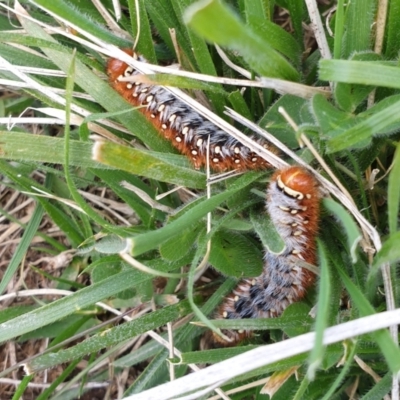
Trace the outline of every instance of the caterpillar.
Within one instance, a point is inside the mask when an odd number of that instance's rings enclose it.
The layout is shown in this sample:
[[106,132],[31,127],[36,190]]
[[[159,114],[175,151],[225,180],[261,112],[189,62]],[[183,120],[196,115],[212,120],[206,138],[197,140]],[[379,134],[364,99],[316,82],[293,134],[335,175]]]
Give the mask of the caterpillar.
[[[127,101],[140,110],[165,138],[169,140],[178,151],[186,156],[192,161],[195,168],[199,169],[206,164],[208,137],[209,139],[209,157],[211,168],[216,171],[236,170],[240,171],[265,169],[271,167],[269,163],[240,142],[227,134],[215,125],[193,110],[187,105],[162,87],[136,82],[123,82],[121,78],[140,74],[131,67],[118,59],[112,58],[108,60],[106,71],[111,84]],[[276,153],[276,149],[260,139],[252,138],[259,144]],[[141,62],[146,62],[145,58],[129,50],[123,50]]]
[[[292,166],[276,172],[272,177],[267,192],[267,210],[275,227],[285,243],[285,249],[280,255],[266,251],[262,275],[253,279],[242,279],[231,294],[227,296],[214,315],[216,319],[254,318],[261,317],[267,318],[280,316],[289,304],[301,300],[310,286],[314,283],[315,276],[310,270],[299,266],[301,260],[314,265],[316,261],[315,239],[318,230],[319,216],[319,193],[317,181],[304,167]],[[270,164],[237,140],[231,137],[193,110],[162,87],[136,82],[123,82],[121,78],[139,74],[134,69],[122,61],[112,58],[107,62],[107,72],[110,83],[128,102],[139,109],[164,137],[170,141],[178,151],[187,156],[197,170],[206,164],[207,150],[207,142],[209,137],[209,157],[212,170],[221,171],[236,169],[241,171],[271,168]],[[203,342],[209,342],[205,347],[233,346],[252,334],[247,331],[223,330],[229,341],[224,340],[219,336],[210,332],[205,335]],[[129,50],[125,50],[127,54],[132,55],[139,61],[146,62],[143,57]],[[276,150],[260,140],[254,139],[259,143],[276,153]]]
[[[292,303],[301,300],[305,295],[308,288],[313,285],[316,276],[309,270],[298,265],[300,260],[312,264],[316,264],[316,252],[315,241],[319,223],[319,195],[318,184],[314,178],[306,169],[299,166],[292,166],[276,172],[272,177],[267,192],[267,210],[275,227],[285,243],[285,250],[280,254],[275,254],[267,251],[265,255],[265,261],[262,273],[259,277],[252,279],[243,279],[220,306],[214,316],[215,319],[271,318],[279,316]],[[224,335],[228,337],[230,341],[226,341],[214,333],[206,335],[204,342],[211,341],[214,347],[235,345],[251,335],[248,331],[223,330]]]

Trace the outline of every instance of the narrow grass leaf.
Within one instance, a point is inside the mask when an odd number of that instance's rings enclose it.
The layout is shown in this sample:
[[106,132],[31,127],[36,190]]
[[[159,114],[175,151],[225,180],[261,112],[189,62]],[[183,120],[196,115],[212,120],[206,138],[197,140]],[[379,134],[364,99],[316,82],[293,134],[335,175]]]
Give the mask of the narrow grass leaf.
[[192,169],[180,167],[176,165],[166,162],[155,153],[124,146],[110,142],[99,141],[94,144],[92,158],[96,161],[108,165],[114,168],[118,168],[133,174],[143,176],[161,181],[194,188],[205,188],[205,175]]
[[[370,334],[379,346],[391,371],[397,374],[400,370],[400,351],[391,338],[388,330],[379,330]],[[375,313],[375,310],[367,300],[359,288],[353,283],[342,269],[338,267],[338,272],[346,288],[350,295],[352,300],[362,316],[367,316]]]
[[350,340],[348,340],[343,343],[346,351],[346,359],[345,363],[341,369],[339,374],[334,381],[330,387],[328,391],[321,400],[330,400],[345,378],[351,367],[354,361],[354,357],[356,353],[357,347],[356,343]]
[[380,268],[383,264],[388,263],[392,263],[397,262],[400,258],[400,245],[399,247],[400,239],[400,232],[398,231],[388,237],[386,241],[383,243],[382,247],[376,256],[373,263],[372,268],[376,269]]
[[[30,133],[0,131],[0,158],[10,160],[25,162],[38,162],[64,165],[65,161],[63,156],[64,148],[64,139],[61,138],[29,134]],[[92,147],[92,143],[86,143],[75,140],[70,140],[70,165],[85,168],[95,168],[110,169],[110,167],[92,160],[91,155]],[[50,147],[53,151],[48,151]]]
[[[131,386],[125,391],[124,396],[133,395],[133,394],[142,392],[144,390],[157,384],[156,382],[152,382],[156,376],[160,374],[160,370],[164,369],[167,365],[168,361],[168,351],[165,349],[155,356],[135,380]],[[158,382],[159,384],[164,382]]]
[[1,342],[20,336],[25,333],[38,329],[62,318],[65,317],[106,298],[114,295],[126,289],[129,289],[146,281],[153,277],[134,270],[128,270],[85,288],[67,297],[52,302],[32,311],[0,324],[0,334]]
[[95,18],[96,14],[94,12],[89,15],[87,7],[84,12],[78,7],[68,1],[56,2],[49,0],[35,0],[36,4],[43,7],[47,10],[61,17],[66,18],[71,21],[76,25],[94,36],[107,42],[118,42],[120,46],[129,46],[129,42],[121,38],[118,38],[111,33],[109,29],[99,23],[100,19]]
[[331,278],[326,251],[321,241],[318,241],[318,254],[319,264],[321,272],[320,276],[318,298],[317,302],[318,306],[315,328],[316,335],[315,338],[315,344],[309,358],[309,365],[307,373],[307,377],[311,381],[315,379],[316,370],[320,366],[324,354],[323,337],[325,328],[328,326],[329,317],[329,311],[331,292]]
[[398,17],[400,14],[400,0],[391,0],[389,4],[388,10],[388,14],[386,22],[386,31],[387,29],[386,44],[384,50],[384,54],[386,59],[397,59],[399,49],[400,37],[400,20]]
[[389,373],[382,377],[382,378],[379,382],[360,398],[360,400],[373,400],[384,399],[386,395],[390,392],[393,378],[393,376]]
[[400,201],[400,187],[399,183],[400,171],[400,144],[397,144],[397,148],[394,156],[392,169],[389,175],[388,186],[388,196],[387,200],[388,204],[388,216],[389,230],[390,234],[394,234],[397,230],[398,224],[398,216]]
[[105,348],[122,342],[136,336],[157,328],[186,315],[191,311],[188,301],[183,301],[178,304],[174,305],[158,310],[139,318],[107,330],[91,337],[80,343],[66,350],[61,350],[56,353],[49,353],[36,358],[26,365],[26,368],[32,373],[53,367],[62,363],[77,359],[91,353],[99,351]]
[[[117,119],[131,132],[132,132],[151,148],[157,151],[172,151],[172,146],[165,139],[160,136],[152,124],[137,110],[136,110],[103,80],[85,65],[77,59],[75,67],[76,72],[75,77],[75,83],[94,98],[96,102],[110,112],[117,112],[127,110],[131,112],[122,114]],[[60,69],[67,73],[70,65],[72,56],[71,50],[64,46],[64,51],[58,51],[43,47],[42,50]],[[22,19],[23,26],[31,36],[51,42],[56,43],[55,39],[36,24],[26,19]]]
[[33,239],[36,235],[44,214],[43,207],[39,204],[37,204],[30,220],[21,238],[8,265],[6,270],[5,270],[0,283],[0,293],[3,293],[7,286],[13,278],[14,275],[19,267],[32,243]]
[[357,247],[359,243],[362,238],[362,236],[357,225],[348,213],[344,208],[344,207],[332,200],[327,198],[323,199],[323,206],[337,218],[340,222],[345,231],[347,238],[348,246],[351,256],[353,264],[357,261]]
[[[137,43],[136,51],[144,56],[148,61],[152,63],[156,63],[157,59],[156,58],[155,47],[153,41],[151,30],[151,24],[148,17],[145,6],[146,0],[128,0],[129,14],[130,19],[132,28],[132,38],[137,38],[139,34],[140,41],[139,39]],[[137,18],[139,15],[139,23]],[[136,5],[138,4],[138,10]]]
[[344,41],[342,45],[342,57],[346,58],[356,51],[365,51],[371,49],[372,44],[371,31],[371,26],[375,23],[376,0],[353,0],[351,3],[347,4],[346,13],[346,18],[344,26],[345,32],[343,36]]
[[400,128],[400,114],[397,112],[400,106],[400,101],[396,95],[385,99],[385,108],[381,109],[370,110],[362,115],[363,118],[353,126],[348,129],[346,129],[338,135],[327,141],[327,149],[328,153],[332,153],[347,149],[354,147],[364,147],[368,145],[373,137],[380,134],[394,132]]
[[365,85],[386,87],[398,89],[400,88],[400,69],[396,66],[388,66],[381,62],[375,61],[332,60],[322,59],[319,63],[319,75],[321,79],[331,81]]

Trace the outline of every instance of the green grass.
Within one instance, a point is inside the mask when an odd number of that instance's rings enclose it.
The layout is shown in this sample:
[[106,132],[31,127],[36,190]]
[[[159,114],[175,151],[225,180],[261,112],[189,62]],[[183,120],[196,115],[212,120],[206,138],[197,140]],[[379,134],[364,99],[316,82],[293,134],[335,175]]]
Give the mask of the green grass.
[[[111,0],[99,1],[110,14],[110,21],[91,2],[36,0],[35,5],[25,0],[9,14],[0,2],[0,85],[23,80],[27,87],[8,86],[14,90],[0,98],[0,169],[4,190],[35,201],[28,220],[12,211],[6,197],[0,202],[3,232],[9,222],[20,228],[20,236],[2,266],[1,293],[30,298],[23,306],[0,297],[0,351],[7,355],[6,340],[23,349],[39,340],[45,351],[18,354],[18,361],[41,382],[43,370],[52,371],[46,390],[32,389],[29,376],[15,386],[14,400],[33,394],[39,399],[73,399],[91,390],[89,384],[99,383],[104,398],[128,397],[147,400],[149,390],[170,381],[169,386],[160,390],[166,400],[171,393],[185,395],[186,379],[193,390],[199,390],[194,364],[213,364],[212,381],[233,399],[262,399],[260,380],[296,367],[299,378],[283,380],[273,399],[346,399],[352,387],[361,399],[379,399],[398,390],[390,377],[400,369],[396,329],[378,330],[400,321],[373,322],[355,339],[342,323],[350,321],[363,327],[363,317],[378,318],[380,313],[396,308],[399,302],[398,268],[400,144],[398,41],[400,0],[390,1],[386,21],[376,21],[378,0],[331,1],[337,7],[327,20],[332,34],[324,27],[315,41],[304,27],[310,24],[309,12],[303,0],[200,1],[188,0],[138,0],[121,0],[122,18],[116,22]],[[212,109],[211,117],[249,131],[224,113],[227,106],[278,139],[282,161],[309,164],[321,178],[325,193],[334,199],[323,199],[319,240],[319,282],[303,303],[294,304],[275,320],[218,321],[213,328],[254,329],[261,333],[249,344],[233,348],[199,351],[199,342],[212,311],[242,275],[256,276],[261,272],[263,245],[277,248],[281,245],[263,212],[265,190],[271,171],[251,172],[213,184],[208,197],[205,171],[198,171],[164,139],[148,121],[113,90],[104,75],[107,56],[120,56],[115,47],[131,47],[139,34],[137,48],[152,64],[169,65],[178,60],[184,70],[214,77],[242,79],[235,85],[216,80],[207,84],[188,77],[154,75],[155,79],[187,90],[195,99],[201,88]],[[210,271],[204,276],[212,282],[197,280],[197,267],[208,260],[221,277]],[[174,353],[169,352],[162,340],[172,340],[165,326],[181,320],[185,322],[172,326]],[[294,344],[289,353],[274,355],[284,337]],[[28,108],[28,117],[7,130],[8,116],[17,117]],[[242,90],[247,79],[261,76],[289,82],[263,80]],[[297,144],[302,135],[309,139],[318,155]],[[3,365],[0,378],[10,378],[18,366]],[[259,361],[256,354],[264,343],[271,344],[270,353]],[[295,132],[278,108],[282,106],[297,126]],[[112,321],[112,315],[128,309],[136,313]],[[350,308],[338,307],[343,294],[348,295]],[[254,351],[254,361],[241,362],[249,349]],[[219,56],[217,44],[236,68],[228,64]],[[129,379],[112,387],[129,367]],[[329,345],[324,344],[323,332],[332,328]],[[55,269],[47,268],[61,254],[65,256]],[[218,366],[223,360],[228,376],[219,375]],[[38,280],[49,286],[32,293]],[[26,283],[21,286],[22,266],[27,268]],[[20,67],[35,68],[38,73],[28,75]],[[324,160],[332,175],[319,165],[318,157]],[[383,379],[377,382],[362,363]],[[194,393],[196,400],[216,394]],[[211,211],[212,227],[207,231],[207,215]],[[308,314],[318,300],[315,319]],[[168,192],[177,186],[190,190]],[[38,268],[32,262],[45,256]],[[383,32],[382,47],[375,39]],[[319,49],[317,43],[327,43],[328,48]],[[282,88],[279,93],[271,89],[272,84]],[[329,6],[321,7],[319,13],[327,13]],[[296,95],[291,94],[290,87],[296,85]],[[320,57],[331,52],[332,59]]]

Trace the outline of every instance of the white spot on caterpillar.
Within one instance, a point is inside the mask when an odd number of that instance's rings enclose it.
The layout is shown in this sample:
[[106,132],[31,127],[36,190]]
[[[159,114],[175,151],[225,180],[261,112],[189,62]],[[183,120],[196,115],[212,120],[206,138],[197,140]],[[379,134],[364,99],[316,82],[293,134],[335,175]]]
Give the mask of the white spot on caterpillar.
[[124,72],[124,76],[126,77],[131,76],[134,71],[133,68],[128,66],[125,70]]

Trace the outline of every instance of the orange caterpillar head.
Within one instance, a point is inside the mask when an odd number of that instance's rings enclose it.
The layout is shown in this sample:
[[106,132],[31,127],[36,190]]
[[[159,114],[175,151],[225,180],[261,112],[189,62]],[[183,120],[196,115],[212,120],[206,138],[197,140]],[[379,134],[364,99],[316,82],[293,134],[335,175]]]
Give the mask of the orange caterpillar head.
[[[125,71],[127,67],[126,63],[120,60],[114,58],[110,58],[107,63],[106,70],[107,74],[109,77],[110,82],[114,85],[118,77],[123,76]],[[135,53],[130,49],[122,49],[124,52],[130,56],[134,56]]]
[[315,193],[316,188],[317,184],[314,178],[305,168],[298,166],[292,166],[278,172],[274,175],[277,177],[279,187],[283,190],[289,195],[298,199],[299,200],[303,200],[303,198],[310,199]]

